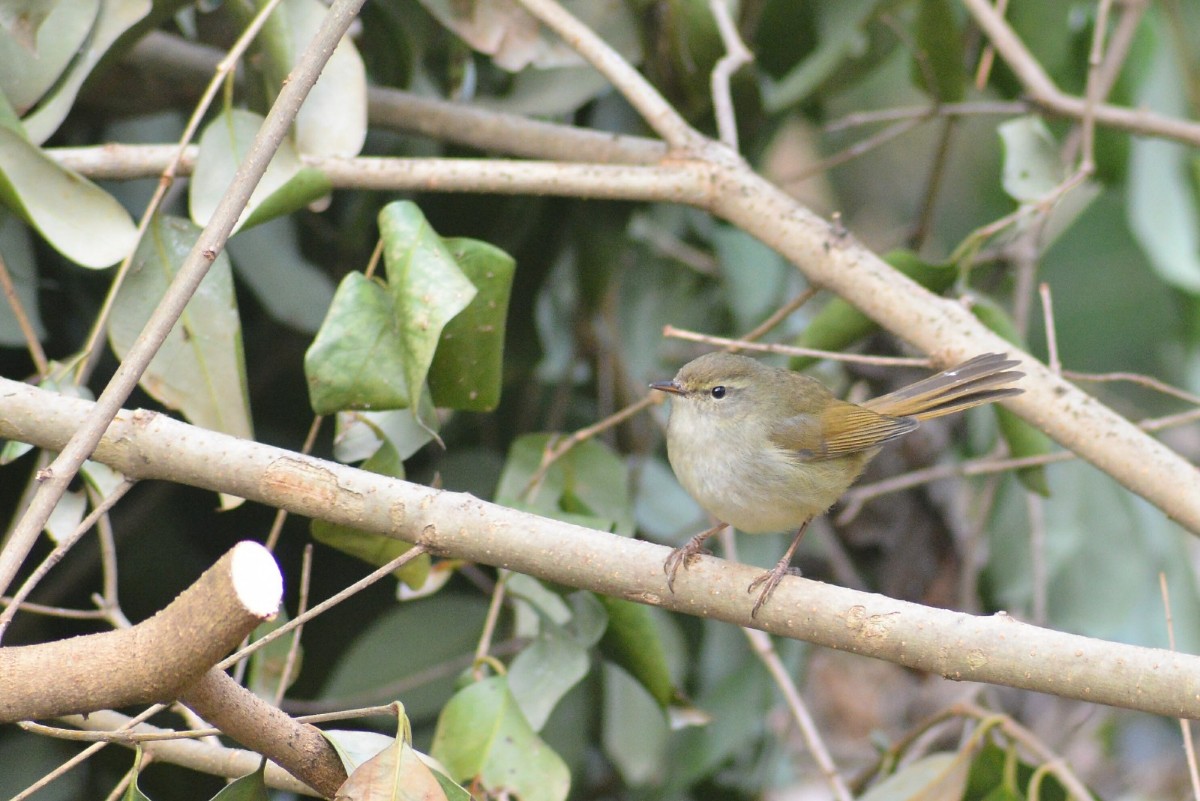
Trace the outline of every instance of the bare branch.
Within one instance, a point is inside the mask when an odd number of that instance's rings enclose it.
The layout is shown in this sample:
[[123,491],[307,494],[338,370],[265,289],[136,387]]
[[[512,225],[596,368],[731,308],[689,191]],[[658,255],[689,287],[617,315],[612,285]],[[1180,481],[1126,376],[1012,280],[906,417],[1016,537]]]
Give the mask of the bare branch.
[[243,542],[231,549],[179,597],[153,617],[129,629],[87,635],[41,644],[0,649],[0,723],[129,706],[134,704],[174,700],[263,621],[276,614],[282,594],[282,578],[271,556],[257,543]]
[[[894,662],[954,679],[994,683],[1177,717],[1200,718],[1200,657],[1076,636],[1023,624],[1005,614],[981,617],[924,606],[798,578],[786,578],[755,622],[744,589],[761,570],[708,557],[699,559],[671,594],[661,568],[667,548],[560,522],[478,500],[470,495],[433,489],[193,427],[152,412],[138,411],[119,414],[93,456],[134,478],[162,478],[235,495],[310,516],[417,542],[435,553],[492,564],[549,580],[703,617],[709,617]],[[0,435],[54,449],[64,442],[93,404],[0,378]]]

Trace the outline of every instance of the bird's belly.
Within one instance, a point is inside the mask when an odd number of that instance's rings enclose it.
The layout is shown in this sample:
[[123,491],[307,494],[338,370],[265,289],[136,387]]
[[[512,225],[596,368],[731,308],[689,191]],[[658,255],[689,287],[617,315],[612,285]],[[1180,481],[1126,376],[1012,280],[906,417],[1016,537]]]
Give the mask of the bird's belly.
[[[797,528],[807,520],[826,511],[854,480],[866,459],[866,453],[826,461],[800,462],[780,450],[754,452],[725,442],[722,447],[707,448],[693,441],[687,455],[668,449],[671,463],[680,482],[705,510],[720,520],[746,533],[778,532]],[[859,463],[848,465],[847,460]]]

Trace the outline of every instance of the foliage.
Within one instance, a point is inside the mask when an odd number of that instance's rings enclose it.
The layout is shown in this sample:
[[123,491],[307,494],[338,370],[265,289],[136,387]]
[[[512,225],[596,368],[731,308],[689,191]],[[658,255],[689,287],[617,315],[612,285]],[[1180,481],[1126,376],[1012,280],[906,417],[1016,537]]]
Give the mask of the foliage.
[[[142,379],[136,403],[175,411],[196,425],[299,450],[315,414],[335,416],[316,439],[314,454],[601,530],[677,546],[708,525],[665,464],[659,407],[576,443],[567,437],[644,397],[648,381],[668,378],[698,347],[662,336],[663,325],[734,337],[754,328],[806,288],[800,273],[758,240],[702,212],[669,203],[440,191],[467,159],[487,156],[463,141],[479,122],[442,126],[418,111],[390,115],[379,86],[633,137],[646,134],[633,108],[570,48],[511,1],[385,0],[367,5],[355,35],[343,41],[179,324]],[[1092,152],[1078,122],[1043,115],[1003,57],[975,79],[990,53],[972,15],[950,0],[752,0],[734,5],[735,24],[755,58],[731,82],[741,152],[756,169],[858,238],[928,290],[967,307],[1016,347],[1079,371],[1137,371],[1195,391],[1200,383],[1200,159],[1180,141],[1099,126]],[[303,668],[282,704],[290,712],[403,701],[408,718],[356,764],[359,797],[760,797],[790,786],[828,787],[789,724],[780,723],[777,688],[739,633],[728,626],[425,555],[306,626]],[[0,253],[31,332],[0,303],[0,373],[85,395],[102,389],[213,215],[278,93],[324,16],[320,2],[284,0],[202,121],[191,175],[174,183],[138,238],[135,221],[149,209],[132,149],[94,147],[150,131],[165,145],[182,131],[210,74],[191,56],[223,52],[263,4],[27,0],[0,3]],[[859,506],[852,495],[835,527],[821,521],[798,557],[807,576],[968,611],[1005,612],[1067,631],[1141,644],[1167,645],[1158,575],[1166,576],[1179,648],[1200,648],[1194,543],[1161,513],[1086,464],[1040,462],[1056,448],[1038,429],[1008,412],[980,411],[958,426],[930,426],[884,454],[864,480],[1004,453],[1028,461],[972,479],[958,477]],[[949,703],[959,690],[885,664],[868,680],[796,643],[779,643],[779,658],[802,687],[843,773],[869,778],[853,789],[870,798],[1063,798],[1070,780],[1054,752],[1100,767],[1084,778],[1104,796],[1175,794],[1183,776],[1174,731],[1144,717],[1105,712],[1082,729],[1066,729],[1063,701],[988,697],[999,716]],[[76,547],[31,600],[78,610],[103,586],[103,625],[149,616],[237,538],[267,539],[272,511],[249,506],[217,512],[212,497],[173,485],[136,491],[110,514],[116,549]],[[565,2],[707,135],[718,130],[710,76],[724,48],[708,2],[600,2]],[[1195,118],[1200,13],[1193,4],[1129,5],[1106,24],[1114,73],[1108,101]],[[340,525],[290,519],[275,550],[296,587],[303,548],[316,541],[311,594],[319,601],[408,550],[407,544]],[[1011,2],[1012,28],[1058,87],[1082,94],[1098,4]],[[822,293],[767,332],[767,342],[822,349],[899,353],[905,347],[842,298]],[[0,790],[17,793],[70,754],[52,739],[8,728],[0,733]],[[108,794],[134,761],[112,747],[37,797]],[[128,797],[209,798],[221,785],[186,769],[156,764],[129,785]],[[790,360],[845,393],[881,392],[908,376],[799,356]],[[1179,412],[1182,402],[1142,383],[1084,384],[1135,420]],[[399,198],[368,179],[373,157],[445,158],[437,175]],[[6,447],[0,501],[15,521],[38,456]],[[19,614],[4,643],[44,641],[91,629],[69,621]],[[740,561],[772,565],[786,545],[782,536],[739,541]],[[93,480],[53,522],[68,531],[106,491]],[[1150,730],[1165,771],[1127,771],[1149,757],[1131,734]],[[94,146],[93,167],[64,167],[66,146]],[[258,693],[283,674],[275,653],[252,677]],[[257,773],[222,792],[262,797]],[[1195,427],[1170,441],[1196,461]],[[503,599],[495,631],[486,626],[489,595]],[[147,45],[169,35],[166,63]],[[1084,154],[1096,169],[1073,178]]]

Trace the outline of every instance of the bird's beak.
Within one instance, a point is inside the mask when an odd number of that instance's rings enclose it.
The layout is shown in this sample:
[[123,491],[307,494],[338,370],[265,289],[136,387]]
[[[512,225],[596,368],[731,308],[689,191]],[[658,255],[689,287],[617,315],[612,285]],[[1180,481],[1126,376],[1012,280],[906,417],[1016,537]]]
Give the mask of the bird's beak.
[[650,388],[661,391],[677,395],[685,394],[683,389],[676,381],[660,381],[649,383]]

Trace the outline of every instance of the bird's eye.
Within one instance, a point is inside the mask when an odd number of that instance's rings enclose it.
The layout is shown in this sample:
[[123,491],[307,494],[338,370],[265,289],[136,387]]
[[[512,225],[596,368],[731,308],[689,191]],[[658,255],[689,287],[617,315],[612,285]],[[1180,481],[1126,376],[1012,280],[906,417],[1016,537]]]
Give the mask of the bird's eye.
[[720,399],[726,396],[726,388],[723,386],[716,386],[711,389],[711,396],[716,399]]

